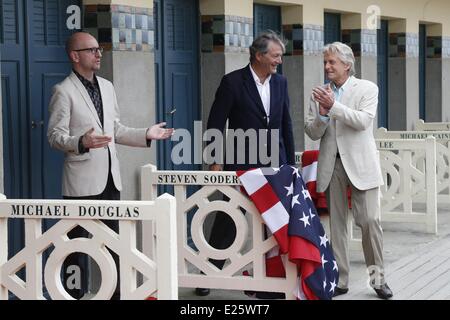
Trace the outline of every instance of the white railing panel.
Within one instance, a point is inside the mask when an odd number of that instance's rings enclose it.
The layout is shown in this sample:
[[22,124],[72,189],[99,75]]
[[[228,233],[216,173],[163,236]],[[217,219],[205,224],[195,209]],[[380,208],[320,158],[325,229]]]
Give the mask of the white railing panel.
[[450,122],[424,122],[424,120],[420,119],[416,121],[415,128],[416,131],[445,131],[450,130]]
[[[264,223],[259,213],[251,201],[235,188],[241,184],[234,172],[184,171],[158,171],[154,165],[142,166],[142,199],[151,199],[156,197],[156,185],[173,185],[177,208],[178,246],[178,271],[180,287],[200,287],[239,290],[273,291],[286,293],[286,299],[294,299],[293,292],[297,283],[297,272],[295,264],[285,260],[286,278],[276,278],[266,277],[265,255],[278,245],[272,235],[265,239],[264,234]],[[236,228],[236,237],[231,246],[223,250],[216,249],[210,246],[205,238],[203,227],[206,218],[211,214],[220,211],[228,214],[234,221]],[[147,235],[147,241],[143,243],[144,252],[150,256],[154,250],[154,239],[151,235],[154,226],[148,222],[143,225],[143,233]],[[188,219],[189,213],[192,209],[196,210],[191,222],[190,229],[191,239],[195,249],[188,244]],[[221,270],[209,262],[210,258],[228,261]],[[190,184],[201,187],[187,198],[187,188]],[[221,199],[212,199],[212,195],[218,192],[230,199],[226,201]],[[251,269],[253,273],[249,276],[242,275],[243,270]],[[246,212],[245,216],[241,210]]]
[[[92,299],[109,299],[114,292],[117,282],[117,270],[111,254],[106,247],[118,255],[120,263],[121,299],[145,299],[152,295],[162,299],[177,299],[178,295],[177,273],[176,226],[176,202],[170,195],[164,195],[152,201],[110,201],[78,200],[7,200],[3,198],[0,203],[0,299],[8,299],[8,290],[20,299],[44,299],[42,282],[53,300],[64,299],[73,299],[63,288],[60,275],[62,265],[67,256],[74,252],[79,252],[90,256],[99,266],[102,276],[102,280],[99,291]],[[155,252],[156,259],[150,259],[136,248],[136,229],[138,221],[151,221],[155,227],[155,236],[159,243]],[[7,222],[10,218],[25,219],[25,247],[8,261]],[[79,225],[93,236],[90,238],[81,238],[69,239],[66,233]],[[113,231],[98,219],[119,220],[119,234]],[[42,218],[61,220],[42,234]],[[42,265],[42,253],[50,247],[53,248],[45,265]],[[26,281],[22,280],[15,274],[25,266],[26,271]],[[137,282],[138,271],[144,276],[144,283],[138,287]]]
[[[425,139],[430,136],[435,138],[437,143],[436,148],[436,174],[437,184],[436,188],[438,204],[449,204],[450,202],[450,132],[441,131],[437,132],[427,131],[388,131],[384,128],[379,128],[376,133],[376,139],[403,139],[407,140],[414,139]],[[413,163],[418,169],[423,170],[425,163],[425,149],[418,149],[411,154]],[[426,203],[427,199],[426,198],[425,193],[417,193],[413,203]]]
[[[380,161],[382,172],[384,179],[384,184],[381,188],[382,193],[381,204],[381,221],[421,223],[425,225],[425,232],[437,234],[437,206],[436,183],[436,141],[433,137],[429,137],[424,140],[402,140],[378,139],[376,140],[380,154]],[[418,211],[415,205],[416,199],[423,195],[426,199],[426,207],[425,212]],[[417,161],[413,159],[412,155],[416,153],[421,153],[425,155],[425,166],[417,166]]]

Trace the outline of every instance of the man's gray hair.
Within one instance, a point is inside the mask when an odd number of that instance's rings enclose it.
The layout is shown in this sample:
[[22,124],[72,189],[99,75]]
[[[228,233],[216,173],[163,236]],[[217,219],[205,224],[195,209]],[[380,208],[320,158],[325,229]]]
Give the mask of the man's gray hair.
[[355,58],[352,49],[347,45],[343,43],[339,42],[333,42],[335,43],[327,44],[323,49],[323,54],[329,53],[330,54],[336,54],[339,59],[346,65],[350,65],[349,74],[351,76],[355,75]]
[[255,38],[252,44],[249,49],[250,49],[250,62],[252,62],[256,59],[256,55],[258,52],[262,54],[266,54],[268,51],[268,47],[270,42],[273,42],[279,45],[282,49],[283,55],[285,52],[285,44],[281,38],[273,31],[269,30],[260,34],[259,34],[257,38]]

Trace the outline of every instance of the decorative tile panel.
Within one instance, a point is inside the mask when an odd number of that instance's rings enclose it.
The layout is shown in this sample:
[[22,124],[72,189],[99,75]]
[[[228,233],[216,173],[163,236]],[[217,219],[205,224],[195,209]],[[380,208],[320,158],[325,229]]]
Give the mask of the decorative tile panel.
[[154,45],[154,22],[153,9],[135,7],[120,5],[86,5],[84,8],[84,31],[88,32],[95,36],[101,46],[108,50],[127,51],[153,51]]
[[418,58],[419,56],[419,38],[418,34],[414,33],[406,33],[406,56],[410,58]]
[[377,31],[375,30],[363,29],[361,31],[361,56],[377,56]]
[[206,15],[201,17],[201,32],[202,30],[201,44],[202,52],[249,52],[249,48],[253,41],[253,20],[250,18],[236,16],[214,15]]
[[450,37],[442,37],[442,58],[449,59],[450,57]]
[[342,42],[346,44],[351,48],[353,52],[355,57],[360,57],[361,55],[361,29],[343,29],[342,31],[341,29],[342,38]]
[[389,57],[404,57],[417,58],[419,55],[419,43],[418,34],[410,33],[389,33]]
[[303,55],[303,26],[300,24],[293,24],[289,25],[282,25],[283,34],[283,38],[286,42],[286,51],[285,55],[289,56],[294,55]]
[[427,37],[427,43],[426,54],[427,58],[441,58],[442,56],[442,44],[443,46],[442,36],[431,36]]
[[306,24],[303,27],[303,51],[304,55],[321,55],[324,45],[324,33],[323,26]]

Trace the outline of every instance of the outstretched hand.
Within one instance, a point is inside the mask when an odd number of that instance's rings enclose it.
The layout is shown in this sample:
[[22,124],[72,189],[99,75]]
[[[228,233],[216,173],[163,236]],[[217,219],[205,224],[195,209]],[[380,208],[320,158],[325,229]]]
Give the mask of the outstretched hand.
[[82,138],[82,142],[84,147],[88,149],[100,148],[105,147],[112,141],[111,137],[103,135],[96,135],[94,132],[94,128],[92,128],[84,134]]
[[174,128],[163,128],[166,124],[166,122],[162,122],[154,125],[147,130],[147,139],[150,140],[159,140],[166,139],[172,136],[174,132]]

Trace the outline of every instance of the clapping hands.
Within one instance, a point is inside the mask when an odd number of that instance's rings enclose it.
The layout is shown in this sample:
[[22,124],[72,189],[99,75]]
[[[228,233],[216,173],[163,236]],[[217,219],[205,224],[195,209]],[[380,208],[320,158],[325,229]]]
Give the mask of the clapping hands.
[[335,100],[334,94],[330,86],[330,84],[329,84],[325,87],[319,86],[313,89],[313,96],[315,101],[319,103],[319,113],[324,116],[327,115],[334,104]]

